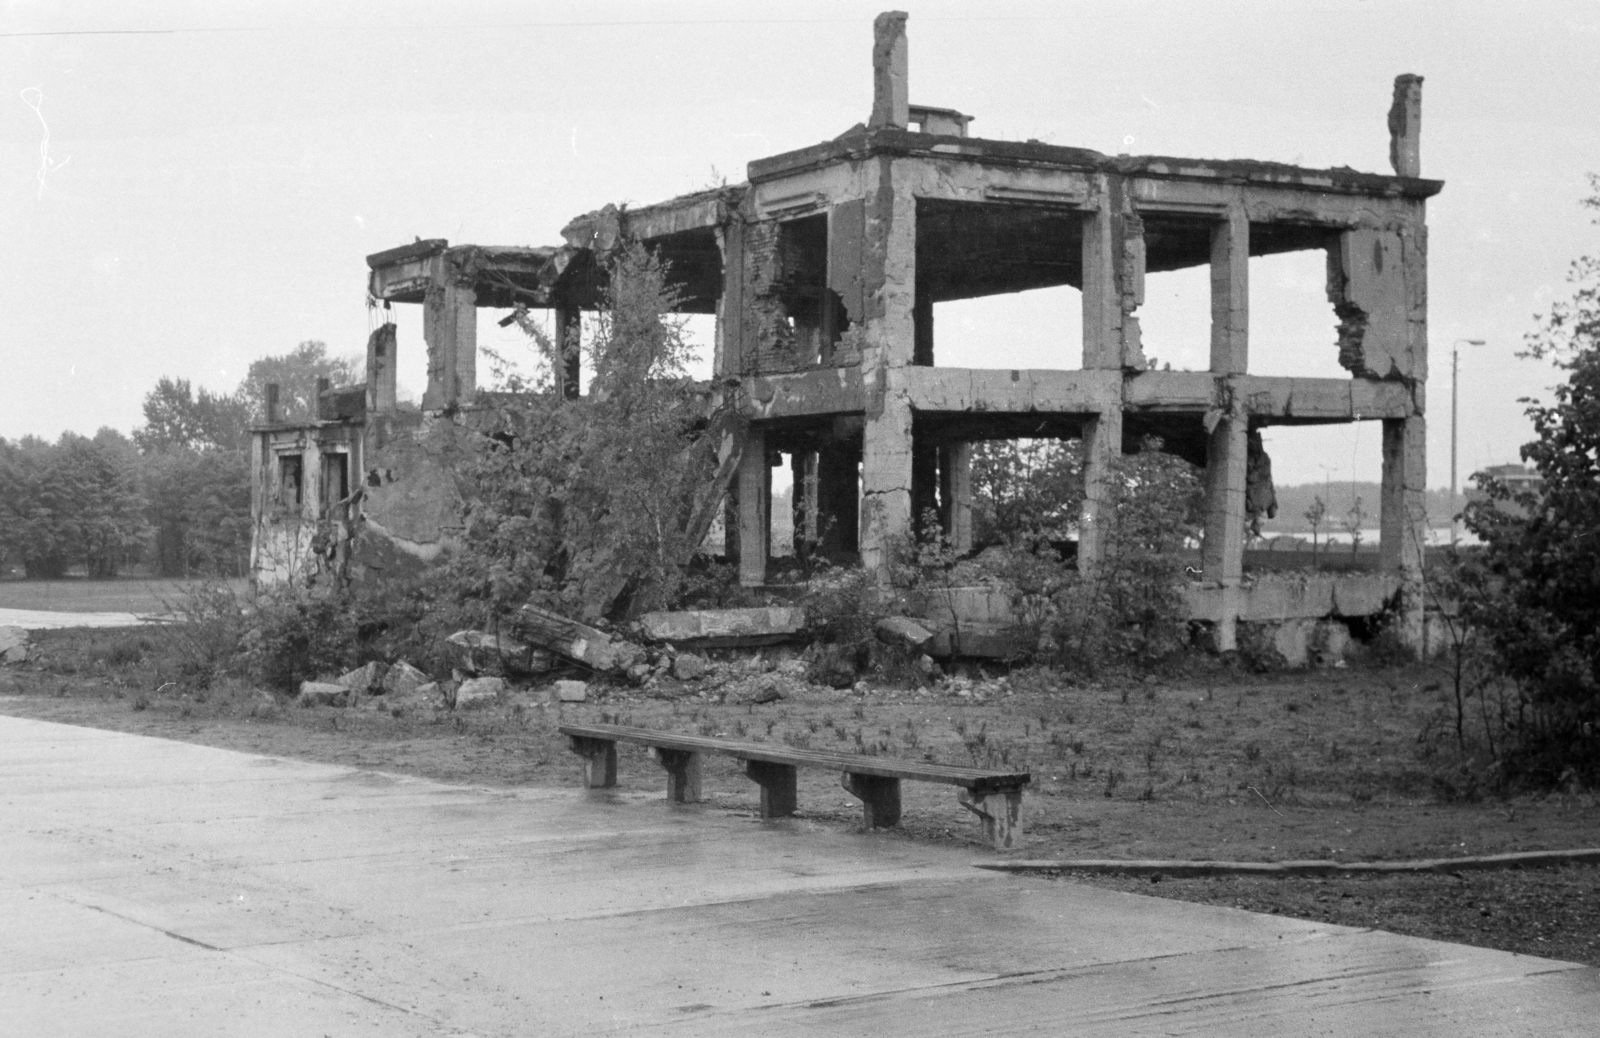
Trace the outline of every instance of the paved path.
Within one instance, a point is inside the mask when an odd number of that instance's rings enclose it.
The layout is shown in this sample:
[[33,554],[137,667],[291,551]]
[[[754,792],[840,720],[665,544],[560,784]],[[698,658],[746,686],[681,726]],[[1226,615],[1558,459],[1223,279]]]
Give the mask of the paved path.
[[1600,1015],[1600,972],[1561,962],[973,870],[973,853],[921,846],[892,835],[856,835],[664,804],[658,795],[469,788],[0,716],[0,1033],[34,1036],[345,1035],[419,1036],[696,1035],[1388,1035],[1593,1034]]
[[38,630],[74,627],[126,627],[163,622],[164,618],[125,612],[78,612],[0,608],[0,627],[18,627],[28,630]]

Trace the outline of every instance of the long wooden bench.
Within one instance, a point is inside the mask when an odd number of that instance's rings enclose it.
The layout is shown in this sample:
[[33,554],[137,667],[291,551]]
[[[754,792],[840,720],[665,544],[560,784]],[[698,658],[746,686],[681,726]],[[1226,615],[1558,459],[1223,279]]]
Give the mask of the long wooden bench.
[[585,784],[590,789],[616,786],[617,742],[643,745],[667,773],[667,799],[678,802],[696,802],[701,799],[703,756],[709,752],[734,757],[743,763],[746,776],[759,785],[761,818],[790,816],[798,809],[797,768],[814,767],[841,772],[843,788],[862,801],[865,823],[870,827],[892,827],[901,820],[901,780],[916,780],[956,785],[958,801],[980,818],[986,843],[1004,851],[1022,845],[1021,791],[1030,780],[1028,772],[1010,772],[697,736],[613,724],[571,724],[558,727],[573,751],[585,760]]

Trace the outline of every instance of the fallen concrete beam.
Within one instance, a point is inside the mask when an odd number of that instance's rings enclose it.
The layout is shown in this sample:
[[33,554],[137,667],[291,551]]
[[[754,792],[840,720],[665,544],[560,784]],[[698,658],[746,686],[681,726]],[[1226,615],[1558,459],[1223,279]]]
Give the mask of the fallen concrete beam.
[[794,640],[804,633],[806,624],[804,610],[796,607],[770,606],[758,608],[659,611],[643,614],[637,621],[642,635],[652,641],[665,642],[682,647],[711,648],[753,647]]
[[[1277,573],[1261,575],[1241,583],[1237,589],[1238,620],[1257,622],[1337,616],[1353,617],[1374,615],[1383,611],[1401,585],[1400,577],[1390,574]],[[1223,609],[1223,589],[1210,584],[1188,584],[1182,590],[1186,615],[1193,620],[1219,622]]]

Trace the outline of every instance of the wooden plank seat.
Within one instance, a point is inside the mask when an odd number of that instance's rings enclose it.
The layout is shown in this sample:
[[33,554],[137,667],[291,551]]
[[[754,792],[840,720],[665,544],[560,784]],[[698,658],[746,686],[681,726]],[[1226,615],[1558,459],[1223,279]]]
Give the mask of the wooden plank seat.
[[870,827],[892,827],[901,820],[901,780],[914,780],[956,785],[958,801],[980,818],[986,843],[1004,851],[1022,845],[1022,789],[1030,780],[1030,773],[992,770],[690,735],[614,724],[569,724],[558,727],[573,751],[585,760],[585,785],[592,789],[616,785],[617,742],[643,745],[667,773],[667,799],[678,802],[696,802],[701,799],[703,756],[709,752],[733,757],[743,762],[745,775],[760,786],[760,813],[763,818],[787,817],[797,811],[797,773],[799,767],[814,767],[841,772],[842,787],[862,802],[865,823]]

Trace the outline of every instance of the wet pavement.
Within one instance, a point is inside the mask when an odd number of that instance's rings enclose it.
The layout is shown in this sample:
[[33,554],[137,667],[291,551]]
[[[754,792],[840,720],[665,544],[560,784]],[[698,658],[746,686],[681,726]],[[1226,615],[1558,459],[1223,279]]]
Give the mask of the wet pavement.
[[19,627],[26,630],[39,630],[80,627],[127,627],[164,622],[166,618],[157,616],[148,616],[127,612],[81,612],[0,608],[0,627]]
[[22,1035],[735,1035],[1407,1035],[1592,1034],[1600,1014],[1600,971],[1551,960],[974,870],[991,852],[926,846],[896,835],[836,832],[803,820],[767,822],[707,806],[668,806],[657,791],[487,790],[159,740],[0,716],[0,1031]]

